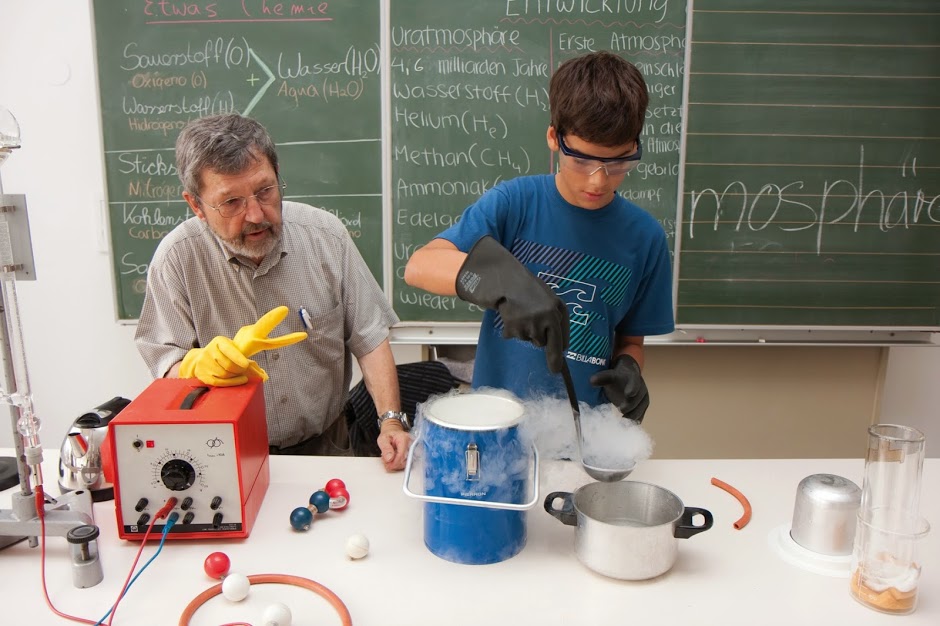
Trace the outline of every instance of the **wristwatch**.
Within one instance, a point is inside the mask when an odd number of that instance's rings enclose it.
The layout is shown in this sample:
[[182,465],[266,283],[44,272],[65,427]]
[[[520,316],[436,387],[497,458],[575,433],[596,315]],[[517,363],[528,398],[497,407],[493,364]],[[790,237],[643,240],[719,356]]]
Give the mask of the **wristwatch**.
[[412,424],[410,419],[407,413],[400,411],[388,411],[378,417],[377,423],[380,430],[383,423],[387,420],[395,420],[399,421],[406,432],[411,430]]

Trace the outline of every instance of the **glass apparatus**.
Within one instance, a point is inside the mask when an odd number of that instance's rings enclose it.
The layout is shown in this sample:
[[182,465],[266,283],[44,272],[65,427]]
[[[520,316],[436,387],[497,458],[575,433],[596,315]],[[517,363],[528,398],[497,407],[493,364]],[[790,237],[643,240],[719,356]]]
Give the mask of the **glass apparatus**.
[[877,424],[870,427],[861,498],[851,569],[850,590],[853,597],[870,608],[887,613],[902,614],[913,612],[916,608],[918,583],[921,570],[920,545],[929,532],[929,524],[919,516],[920,496],[926,436],[915,428],[891,424]]

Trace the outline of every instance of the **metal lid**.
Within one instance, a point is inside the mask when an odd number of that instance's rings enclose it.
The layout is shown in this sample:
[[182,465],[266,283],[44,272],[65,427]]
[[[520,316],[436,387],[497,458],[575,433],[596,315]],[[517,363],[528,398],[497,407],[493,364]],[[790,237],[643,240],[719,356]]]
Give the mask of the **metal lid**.
[[798,485],[790,535],[795,542],[807,549],[817,553],[834,556],[851,555],[856,525],[855,514],[859,507],[861,498],[861,489],[853,482],[843,477],[830,474],[814,474],[803,479]]
[[798,486],[798,497],[803,497],[822,507],[857,508],[860,502],[861,490],[855,483],[841,476],[829,474],[814,474],[803,479]]

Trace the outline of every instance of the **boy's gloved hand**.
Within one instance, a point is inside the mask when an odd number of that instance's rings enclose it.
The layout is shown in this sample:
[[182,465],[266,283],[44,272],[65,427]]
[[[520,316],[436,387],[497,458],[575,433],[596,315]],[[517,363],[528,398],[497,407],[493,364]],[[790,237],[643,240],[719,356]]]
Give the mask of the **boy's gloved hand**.
[[638,424],[642,422],[650,401],[647,387],[642,377],[639,365],[633,357],[624,353],[615,359],[612,368],[594,374],[590,380],[591,385],[603,388],[610,402],[616,405],[624,417],[633,420]]
[[457,295],[463,300],[480,306],[497,310],[502,318],[504,337],[524,339],[539,347],[544,347],[549,370],[554,373],[560,372],[569,339],[569,325],[567,307],[546,283],[534,275],[494,238],[487,235],[480,239],[469,252],[457,275],[456,284]]
[[234,386],[246,383],[249,378],[258,378],[264,381],[268,380],[268,375],[256,362],[248,358],[263,350],[278,348],[304,340],[308,335],[304,332],[297,332],[275,338],[266,337],[288,314],[288,307],[280,306],[267,313],[257,323],[242,327],[232,340],[221,336],[215,337],[205,348],[194,348],[187,353],[180,365],[179,376],[184,378],[194,377],[206,384],[214,386]]

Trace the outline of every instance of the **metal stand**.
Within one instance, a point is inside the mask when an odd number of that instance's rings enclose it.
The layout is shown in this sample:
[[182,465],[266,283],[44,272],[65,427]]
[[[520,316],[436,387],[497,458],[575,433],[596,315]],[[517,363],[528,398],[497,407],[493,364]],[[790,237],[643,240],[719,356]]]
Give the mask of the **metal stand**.
[[[31,547],[36,547],[42,530],[37,510],[36,493],[32,490],[30,464],[38,467],[41,462],[41,450],[34,445],[29,451],[33,458],[27,459],[23,438],[18,427],[22,409],[11,402],[9,407],[20,487],[20,492],[12,494],[12,509],[0,511],[0,549],[26,539]],[[5,281],[35,280],[35,276],[25,196],[19,195],[4,195],[0,179],[0,269]],[[0,291],[0,312],[3,318],[0,322],[0,357],[3,361],[3,390],[19,391],[28,396],[29,391],[21,338],[17,335],[18,362],[14,362],[11,333],[19,331],[19,319],[14,286],[5,284]],[[65,536],[75,527],[93,524],[92,496],[88,490],[80,490],[53,500],[47,493],[43,504],[46,536]],[[9,286],[13,302],[7,302],[4,296]],[[9,324],[12,314],[15,324]]]
[[[37,547],[41,528],[36,506],[35,494],[14,493],[12,497],[12,508],[8,510],[0,510],[0,548],[12,545],[27,538],[31,547]],[[66,536],[70,530],[78,526],[94,524],[91,493],[85,490],[68,493],[53,501],[47,501],[44,507],[45,529],[46,536]]]

